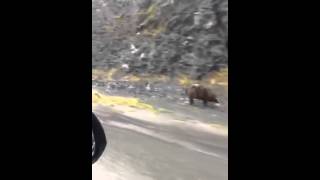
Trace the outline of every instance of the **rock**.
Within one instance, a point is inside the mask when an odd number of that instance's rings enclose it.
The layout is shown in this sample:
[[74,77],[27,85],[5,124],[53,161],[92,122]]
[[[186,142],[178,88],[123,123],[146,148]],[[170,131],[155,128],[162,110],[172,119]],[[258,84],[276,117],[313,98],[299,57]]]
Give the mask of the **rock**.
[[[228,64],[227,46],[228,36],[228,0],[140,0],[134,1],[124,0],[92,1],[92,66],[109,68],[116,67],[120,67],[128,73],[135,73],[139,74],[146,73],[167,75],[171,77],[181,74],[190,74],[191,77],[196,78],[204,76],[209,72],[219,70],[220,67]],[[128,64],[128,69],[124,64]]]

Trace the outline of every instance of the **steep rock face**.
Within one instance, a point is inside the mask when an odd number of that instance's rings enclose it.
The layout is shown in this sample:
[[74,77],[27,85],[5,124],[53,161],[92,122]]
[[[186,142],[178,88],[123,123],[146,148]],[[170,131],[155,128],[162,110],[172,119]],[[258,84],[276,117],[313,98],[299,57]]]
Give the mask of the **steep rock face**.
[[93,68],[117,68],[125,64],[129,67],[128,73],[143,73],[162,74],[173,76],[184,74],[199,79],[208,73],[227,66],[228,60],[227,42],[228,38],[228,0],[93,0],[92,3],[93,12],[92,17],[93,22],[92,33],[92,58]]

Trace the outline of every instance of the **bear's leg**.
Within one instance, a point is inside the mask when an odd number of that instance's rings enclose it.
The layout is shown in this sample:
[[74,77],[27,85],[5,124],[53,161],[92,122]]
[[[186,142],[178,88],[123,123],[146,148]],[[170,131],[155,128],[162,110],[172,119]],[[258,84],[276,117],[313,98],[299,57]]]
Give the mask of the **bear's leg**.
[[191,106],[192,104],[193,106],[194,102],[193,98],[189,97],[189,102]]
[[203,104],[206,108],[208,103],[207,101],[208,100],[203,100]]

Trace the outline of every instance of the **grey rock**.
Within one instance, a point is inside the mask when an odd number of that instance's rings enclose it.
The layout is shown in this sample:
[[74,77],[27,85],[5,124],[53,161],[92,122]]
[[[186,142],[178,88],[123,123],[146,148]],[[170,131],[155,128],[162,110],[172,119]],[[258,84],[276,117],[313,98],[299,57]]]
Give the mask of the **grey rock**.
[[144,73],[163,74],[174,76],[181,74],[187,74],[194,78],[198,78],[204,76],[209,72],[217,70],[228,65],[228,53],[227,49],[228,33],[228,0],[137,0],[133,1],[125,0],[92,0],[92,66],[109,68],[112,67],[121,67],[122,64],[128,64],[129,68],[128,73]]

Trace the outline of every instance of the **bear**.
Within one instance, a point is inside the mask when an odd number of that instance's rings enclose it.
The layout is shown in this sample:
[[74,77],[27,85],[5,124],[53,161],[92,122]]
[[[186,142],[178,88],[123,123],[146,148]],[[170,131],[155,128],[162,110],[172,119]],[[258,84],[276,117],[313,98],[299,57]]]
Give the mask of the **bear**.
[[188,88],[186,89],[186,93],[189,99],[190,106],[194,104],[194,99],[198,99],[203,101],[203,105],[206,106],[207,106],[208,102],[210,102],[219,103],[219,102],[216,95],[208,88],[198,84],[193,84]]

